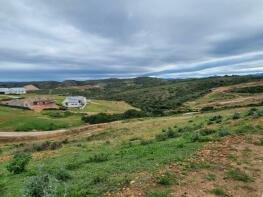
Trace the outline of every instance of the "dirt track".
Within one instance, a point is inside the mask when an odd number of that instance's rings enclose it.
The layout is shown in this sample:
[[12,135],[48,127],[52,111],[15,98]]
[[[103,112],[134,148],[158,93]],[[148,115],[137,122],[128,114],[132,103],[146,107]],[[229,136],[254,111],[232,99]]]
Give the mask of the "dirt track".
[[74,134],[85,132],[89,132],[91,134],[109,126],[108,122],[103,124],[90,125],[86,125],[81,127],[66,129],[65,129],[50,131],[27,132],[0,132],[0,143],[17,142],[21,141],[34,140],[39,140],[44,139],[53,138]]

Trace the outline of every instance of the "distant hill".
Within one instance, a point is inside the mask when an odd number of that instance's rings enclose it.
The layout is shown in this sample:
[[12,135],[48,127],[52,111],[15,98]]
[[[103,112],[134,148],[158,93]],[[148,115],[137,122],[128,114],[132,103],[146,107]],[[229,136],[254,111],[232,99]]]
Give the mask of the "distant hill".
[[[39,93],[45,94],[49,93],[53,94],[72,95],[82,95],[89,98],[113,100],[122,100],[128,102],[128,103],[145,111],[153,113],[162,113],[175,110],[179,111],[182,106],[185,102],[193,100],[209,92],[213,88],[223,86],[232,85],[260,80],[262,80],[263,76],[261,75],[250,75],[246,76],[233,76],[213,77],[193,79],[165,79],[146,77],[141,77],[129,79],[117,79],[113,78],[100,80],[93,80],[81,81],[69,80],[61,82],[52,81],[32,82],[20,82],[0,83],[0,87],[5,87],[24,86],[30,84],[34,85],[40,88]],[[93,86],[97,88],[88,88]]]

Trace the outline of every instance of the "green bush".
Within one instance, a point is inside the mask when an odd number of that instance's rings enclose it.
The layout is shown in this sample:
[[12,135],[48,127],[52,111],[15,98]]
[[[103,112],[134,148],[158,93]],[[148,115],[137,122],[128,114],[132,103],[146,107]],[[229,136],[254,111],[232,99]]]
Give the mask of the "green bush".
[[60,168],[55,170],[51,173],[55,176],[55,177],[57,180],[62,181],[66,181],[70,179],[71,179],[71,177],[69,173],[66,169],[62,168]]
[[200,130],[199,131],[200,135],[204,136],[209,135],[210,135],[216,132],[214,129],[205,128]]
[[142,145],[146,145],[151,144],[155,141],[151,139],[149,140],[141,140],[140,143]]
[[234,120],[242,118],[241,117],[240,113],[236,113],[238,112],[234,113],[233,117],[231,118]]
[[220,137],[224,137],[228,135],[232,135],[231,134],[227,129],[220,129],[218,133],[218,134]]
[[175,179],[174,175],[169,172],[166,172],[162,174],[157,177],[156,176],[157,182],[158,184],[165,185],[171,185],[173,183]]
[[34,143],[26,146],[24,149],[24,151],[30,152],[34,152],[37,151],[37,152],[41,151],[50,150],[54,150],[58,149],[62,147],[63,141],[56,141],[52,142],[50,141],[46,141],[44,142],[38,143]]
[[224,118],[220,115],[218,115],[211,117],[209,120],[210,122],[221,123],[223,119]]
[[202,108],[201,109],[202,112],[213,111],[214,109],[214,107],[212,106],[206,106]]
[[159,134],[155,136],[156,141],[164,141],[168,139],[168,137],[166,133],[162,133],[164,134]]
[[222,188],[220,187],[216,187],[212,189],[211,192],[213,194],[217,196],[226,196],[226,194]]
[[102,162],[110,160],[109,159],[109,155],[104,153],[98,153],[100,154],[96,154],[92,156],[89,158],[89,162]]
[[191,140],[192,142],[196,142],[200,140],[201,137],[199,132],[194,132],[192,135]]
[[57,192],[58,184],[57,180],[49,174],[45,174],[41,175],[29,177],[26,183],[22,192],[22,196],[31,197],[55,197]]
[[16,154],[15,154],[13,158],[9,163],[7,166],[7,170],[12,173],[14,174],[18,174],[24,171],[25,171],[25,169],[27,165],[31,159],[32,158],[31,154],[25,153],[18,153]]

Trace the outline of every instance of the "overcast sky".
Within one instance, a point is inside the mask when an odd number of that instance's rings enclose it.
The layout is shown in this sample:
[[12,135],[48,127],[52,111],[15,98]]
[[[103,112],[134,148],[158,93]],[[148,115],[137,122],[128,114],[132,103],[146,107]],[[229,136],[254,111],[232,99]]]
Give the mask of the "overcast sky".
[[115,77],[131,77],[144,75],[162,77],[200,77],[213,75],[236,74],[249,74],[263,72],[263,0],[144,0],[0,0],[0,81],[44,80],[87,79]]

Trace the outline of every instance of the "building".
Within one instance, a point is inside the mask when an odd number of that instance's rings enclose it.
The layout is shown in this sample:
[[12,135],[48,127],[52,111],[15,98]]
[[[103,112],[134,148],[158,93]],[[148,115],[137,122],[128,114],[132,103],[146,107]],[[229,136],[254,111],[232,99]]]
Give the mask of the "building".
[[0,88],[0,94],[7,94],[9,92],[9,88]]
[[3,102],[2,103],[8,106],[18,107],[27,108],[36,111],[41,111],[45,109],[57,109],[59,108],[52,99],[40,98],[28,98],[24,99],[13,99]]
[[85,97],[81,96],[70,96],[66,97],[64,101],[62,103],[63,106],[69,108],[83,108],[85,107],[87,103],[87,99]]
[[40,89],[34,85],[31,84],[29,85],[24,86],[24,87],[27,92],[34,91],[36,91]]
[[26,94],[26,89],[22,87],[17,87],[13,88],[0,88],[0,94],[14,94],[12,95]]

